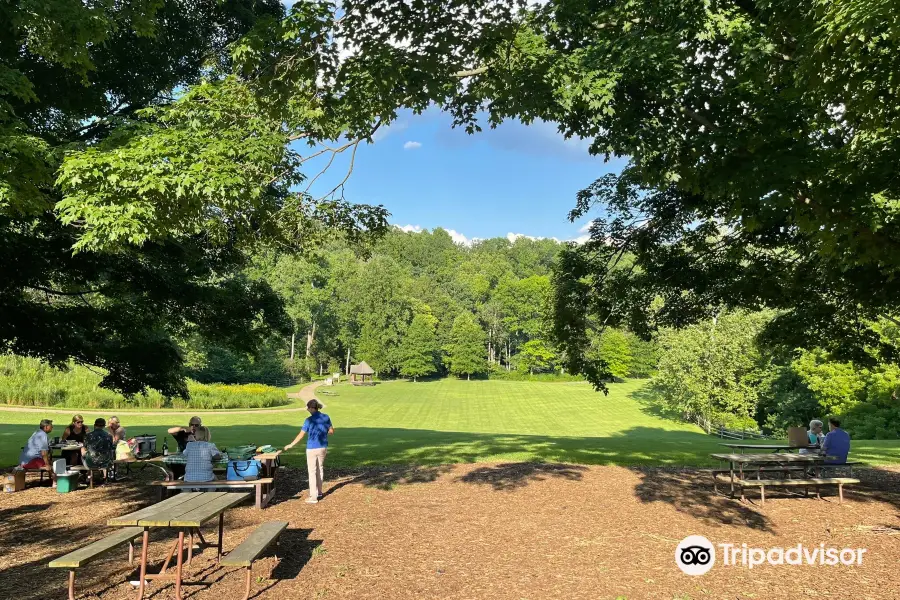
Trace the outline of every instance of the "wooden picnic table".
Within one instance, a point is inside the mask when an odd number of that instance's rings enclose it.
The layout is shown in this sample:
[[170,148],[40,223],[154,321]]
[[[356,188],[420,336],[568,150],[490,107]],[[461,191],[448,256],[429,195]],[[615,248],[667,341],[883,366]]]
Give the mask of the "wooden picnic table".
[[[189,534],[188,565],[192,561],[194,533],[198,535],[201,545],[210,546],[203,537],[199,527],[218,517],[218,526],[217,559],[222,557],[222,544],[224,529],[224,512],[250,497],[250,493],[212,492],[186,492],[129,514],[108,520],[107,525],[115,527],[143,527],[140,575],[138,590],[138,600],[143,598],[146,581],[154,579],[175,579],[175,600],[181,600],[182,567],[185,533]],[[161,570],[156,574],[147,574],[147,564],[150,529],[160,529],[165,528],[177,530],[178,538],[169,551]],[[175,574],[166,573],[173,555],[177,557]]]
[[[170,481],[174,479],[174,474],[167,466],[171,464],[186,464],[186,461],[180,459],[183,453],[172,453],[165,456],[156,456],[151,458],[137,461],[151,463],[163,469],[166,475],[164,481]],[[261,478],[275,478],[275,474],[277,470],[277,461],[282,451],[280,450],[274,452],[257,454],[251,459],[260,461],[262,465],[262,469]],[[214,463],[214,470],[221,470],[227,468],[228,458],[220,462]]]
[[742,454],[745,449],[749,448],[756,450],[772,450],[776,453],[783,451],[800,450],[817,450],[819,447],[815,445],[796,446],[785,444],[764,444],[742,443],[721,443],[718,445],[735,449],[740,449]]
[[[828,459],[835,460],[835,457],[826,457],[819,454],[761,453],[745,453],[737,454],[733,453],[725,454],[713,453],[711,457],[729,464],[732,498],[734,494],[735,465],[738,465],[738,479],[744,480],[744,465],[750,466],[754,465],[760,468],[767,465],[809,465],[818,468]],[[759,469],[757,469],[757,477],[759,477]]]

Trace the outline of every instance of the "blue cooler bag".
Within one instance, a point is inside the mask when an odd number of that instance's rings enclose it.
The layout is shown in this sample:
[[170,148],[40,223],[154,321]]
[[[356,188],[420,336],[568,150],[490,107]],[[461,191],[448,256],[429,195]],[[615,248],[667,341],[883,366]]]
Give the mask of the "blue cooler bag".
[[226,478],[229,481],[237,481],[254,480],[258,479],[262,470],[262,462],[252,459],[250,460],[229,460],[227,465]]

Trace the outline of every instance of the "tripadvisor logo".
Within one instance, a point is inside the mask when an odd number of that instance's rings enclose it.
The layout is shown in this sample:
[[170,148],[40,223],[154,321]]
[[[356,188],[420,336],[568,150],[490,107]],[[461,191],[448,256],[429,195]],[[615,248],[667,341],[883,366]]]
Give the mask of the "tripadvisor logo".
[[693,535],[687,537],[678,544],[675,553],[675,560],[677,565],[685,574],[692,575],[702,575],[708,572],[715,564],[715,549],[712,543],[705,536]]
[[746,544],[720,543],[715,545],[703,536],[691,535],[680,542],[675,551],[675,560],[678,567],[686,574],[695,576],[705,574],[715,565],[717,556],[716,547],[718,548],[722,566],[738,566],[750,569],[765,564],[776,566],[783,565],[858,566],[863,564],[863,556],[868,550],[861,548],[843,548],[825,547],[824,542],[814,547],[806,547],[801,544],[789,548],[775,547],[767,549],[750,547]]

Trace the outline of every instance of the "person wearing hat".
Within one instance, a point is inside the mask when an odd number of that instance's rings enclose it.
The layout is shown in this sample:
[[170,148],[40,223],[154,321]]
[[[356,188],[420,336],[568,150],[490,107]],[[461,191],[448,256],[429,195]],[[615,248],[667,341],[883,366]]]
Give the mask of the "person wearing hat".
[[324,476],[324,464],[328,447],[328,436],[334,434],[334,429],[330,418],[327,414],[320,412],[323,407],[315,398],[307,402],[307,409],[311,415],[304,420],[301,431],[293,441],[284,448],[288,451],[295,446],[308,434],[306,452],[309,483],[309,496],[306,502],[312,504],[316,503],[323,497],[322,488]]
[[39,428],[30,437],[22,451],[19,458],[19,466],[23,469],[39,469],[47,471],[50,475],[51,480],[55,486],[56,477],[51,465],[49,441],[49,434],[53,429],[53,422],[49,419],[44,419],[40,421]]
[[197,441],[195,435],[198,427],[199,427],[203,424],[199,416],[194,416],[189,419],[189,424],[187,428],[181,427],[174,427],[169,429],[168,433],[173,436],[178,446],[179,452],[184,452],[188,442]]

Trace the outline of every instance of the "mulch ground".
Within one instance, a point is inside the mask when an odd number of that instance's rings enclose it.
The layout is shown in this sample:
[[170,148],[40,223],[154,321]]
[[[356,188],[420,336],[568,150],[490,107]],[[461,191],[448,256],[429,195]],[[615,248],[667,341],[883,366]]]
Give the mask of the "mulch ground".
[[[715,495],[707,476],[687,470],[516,463],[328,472],[327,497],[317,505],[306,505],[298,493],[305,484],[305,474],[287,469],[277,502],[262,512],[245,505],[226,513],[225,551],[239,544],[257,524],[269,519],[291,522],[276,554],[261,559],[254,569],[254,597],[262,599],[576,599],[795,599],[807,598],[900,599],[900,468],[859,471],[864,484],[848,491],[841,506],[832,492],[822,500],[793,496],[774,490],[762,508],[754,497],[746,503]],[[139,479],[61,496],[49,488],[31,488],[22,493],[0,495],[0,598],[21,600],[65,598],[66,571],[46,568],[49,560],[106,534],[105,520],[150,503],[152,491]],[[691,534],[703,535],[714,542],[761,547],[826,546],[868,549],[862,566],[763,566],[755,568],[718,566],[700,578],[683,575],[673,562],[677,542]],[[133,597],[134,569],[127,564],[127,550],[121,549],[79,571],[78,597],[104,600]],[[194,600],[235,600],[242,597],[243,578],[241,570],[217,567],[213,550],[206,550],[196,557],[187,574],[199,584],[185,587],[185,597]],[[159,581],[148,588],[150,599],[173,598],[173,585]],[[162,540],[151,545],[152,558],[161,562],[166,545]]]

